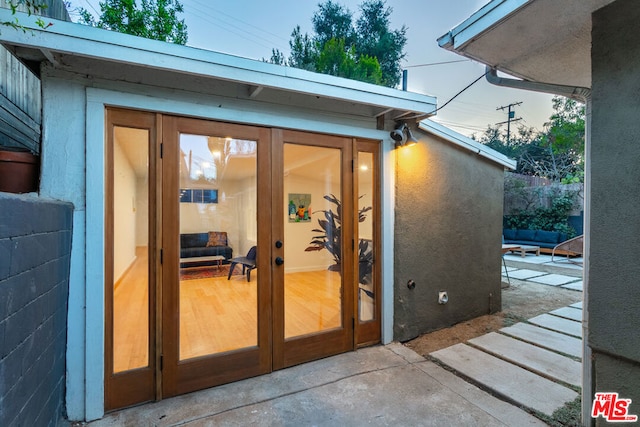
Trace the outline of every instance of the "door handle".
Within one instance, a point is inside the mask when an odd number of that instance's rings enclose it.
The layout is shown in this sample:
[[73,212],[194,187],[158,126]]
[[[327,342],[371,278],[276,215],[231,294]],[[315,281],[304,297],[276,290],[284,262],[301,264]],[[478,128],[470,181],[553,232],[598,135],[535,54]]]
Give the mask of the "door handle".
[[275,264],[279,266],[283,264],[284,264],[284,259],[281,257],[279,256],[275,258]]

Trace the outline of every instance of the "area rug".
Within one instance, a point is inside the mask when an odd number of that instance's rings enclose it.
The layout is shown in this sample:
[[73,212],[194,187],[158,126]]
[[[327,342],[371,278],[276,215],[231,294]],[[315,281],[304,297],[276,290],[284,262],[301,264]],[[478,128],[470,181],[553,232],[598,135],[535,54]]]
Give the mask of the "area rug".
[[[219,266],[208,266],[198,267],[180,268],[180,280],[184,280],[203,279],[221,277],[227,277],[229,270],[229,264]],[[242,274],[242,266],[236,265],[232,274],[233,276]]]

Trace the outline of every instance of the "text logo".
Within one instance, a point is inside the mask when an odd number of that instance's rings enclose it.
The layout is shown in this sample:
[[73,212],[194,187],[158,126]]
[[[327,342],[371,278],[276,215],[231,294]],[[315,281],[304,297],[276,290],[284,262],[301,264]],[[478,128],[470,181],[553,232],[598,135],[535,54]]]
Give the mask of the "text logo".
[[609,422],[635,422],[639,419],[637,415],[630,415],[628,412],[632,400],[619,398],[618,393],[614,392],[607,393],[596,393],[592,408],[591,417],[596,418],[601,415]]

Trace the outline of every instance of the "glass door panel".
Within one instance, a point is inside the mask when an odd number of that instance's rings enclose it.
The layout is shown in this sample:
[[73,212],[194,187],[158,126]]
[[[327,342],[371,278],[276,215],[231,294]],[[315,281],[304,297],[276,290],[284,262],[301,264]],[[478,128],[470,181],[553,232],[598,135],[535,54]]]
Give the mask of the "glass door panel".
[[361,141],[356,142],[356,150],[357,166],[355,171],[356,177],[356,207],[358,212],[356,233],[357,237],[356,250],[357,264],[356,268],[357,280],[357,312],[358,320],[356,336],[357,346],[369,345],[380,342],[381,337],[381,291],[380,238],[381,229],[379,196],[380,192],[379,155],[380,146],[378,141]]
[[375,320],[375,293],[374,258],[373,207],[375,202],[373,185],[375,173],[372,153],[358,153],[358,216],[358,246],[357,250],[358,262],[358,314],[360,323]]
[[113,161],[113,279],[113,373],[146,367],[149,363],[149,222],[148,216],[149,208],[148,198],[149,180],[148,168],[149,158],[149,131],[145,129],[136,129],[116,126],[114,130]]
[[245,256],[257,243],[257,141],[182,133],[179,137],[180,151],[180,182],[179,215],[180,248],[179,359],[183,360],[250,347],[258,345],[257,272],[250,275],[251,283],[241,271],[248,266],[234,262]]
[[287,214],[284,218],[285,246],[284,304],[285,308],[285,339],[342,327],[342,287],[341,190],[341,150],[337,148],[307,146],[286,143],[284,147],[284,192],[287,202]]
[[162,352],[163,356],[162,389],[164,398],[265,373],[271,370],[270,326],[271,300],[269,231],[271,222],[270,165],[271,133],[269,129],[163,115],[163,132],[164,136],[162,230],[163,235],[162,334]]
[[274,144],[273,200],[278,204],[273,207],[277,220],[272,223],[274,251],[272,272],[274,292],[273,305],[273,367],[278,369],[350,350],[353,346],[354,301],[353,222],[352,140],[348,138],[292,131],[281,131],[280,144]]
[[157,363],[156,352],[156,315],[154,303],[156,296],[156,233],[155,229],[157,148],[156,141],[156,115],[151,113],[129,111],[109,108],[107,114],[105,197],[105,409],[110,410],[156,399],[155,384]]

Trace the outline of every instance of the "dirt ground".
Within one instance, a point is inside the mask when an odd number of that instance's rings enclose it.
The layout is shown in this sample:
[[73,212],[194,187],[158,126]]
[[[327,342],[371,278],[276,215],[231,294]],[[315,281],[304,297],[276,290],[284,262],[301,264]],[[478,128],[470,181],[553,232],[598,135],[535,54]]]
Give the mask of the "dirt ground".
[[582,300],[582,293],[557,287],[511,279],[511,286],[502,289],[502,311],[492,315],[486,315],[460,323],[450,327],[420,336],[403,344],[424,356],[432,352],[499,329],[556,309],[578,302]]

